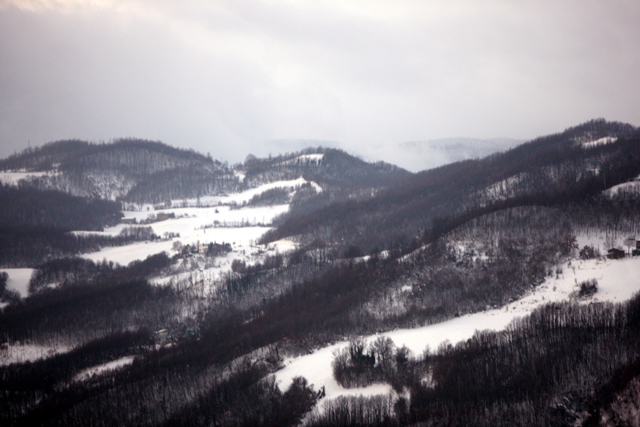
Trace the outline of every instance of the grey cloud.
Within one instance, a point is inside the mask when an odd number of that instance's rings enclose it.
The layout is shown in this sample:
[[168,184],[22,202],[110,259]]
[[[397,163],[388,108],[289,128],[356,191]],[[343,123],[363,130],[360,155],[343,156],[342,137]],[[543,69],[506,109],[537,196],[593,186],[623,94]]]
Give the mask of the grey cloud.
[[201,150],[223,160],[240,161],[249,153],[267,153],[276,148],[288,151],[283,141],[318,140],[331,141],[354,154],[391,160],[401,142],[460,136],[486,138],[501,136],[525,139],[557,131],[595,117],[638,123],[640,84],[636,76],[640,60],[640,5],[636,2],[445,1],[439,2],[269,2],[201,1],[179,2],[114,1],[112,7],[75,7],[62,13],[55,8],[34,12],[11,6],[0,8],[0,157],[25,147],[28,139],[35,144],[73,136],[96,141],[131,135]]

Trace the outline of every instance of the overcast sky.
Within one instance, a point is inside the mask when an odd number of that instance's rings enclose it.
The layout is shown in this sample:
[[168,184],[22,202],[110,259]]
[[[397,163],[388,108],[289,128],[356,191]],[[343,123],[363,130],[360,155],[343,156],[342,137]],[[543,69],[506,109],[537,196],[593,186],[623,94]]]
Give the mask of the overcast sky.
[[33,145],[69,138],[103,141],[130,136],[162,141],[178,147],[190,147],[221,160],[241,161],[250,153],[260,155],[298,149],[307,143],[338,146],[368,159],[391,159],[399,143],[452,137],[533,139],[597,117],[640,125],[640,1],[479,0],[475,1],[333,0],[0,0],[0,158]]

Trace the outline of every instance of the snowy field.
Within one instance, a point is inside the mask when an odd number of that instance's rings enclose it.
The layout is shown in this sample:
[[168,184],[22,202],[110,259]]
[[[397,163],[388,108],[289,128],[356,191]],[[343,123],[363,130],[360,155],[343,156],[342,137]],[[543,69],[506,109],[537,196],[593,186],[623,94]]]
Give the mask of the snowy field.
[[[392,339],[397,347],[405,345],[417,356],[423,353],[427,347],[434,351],[443,343],[449,342],[454,345],[459,342],[471,338],[476,331],[485,330],[503,330],[513,319],[528,315],[537,307],[545,303],[566,301],[574,298],[581,282],[591,279],[598,279],[598,292],[589,299],[581,300],[580,303],[608,302],[621,302],[629,299],[640,290],[640,258],[628,258],[620,260],[574,260],[562,265],[562,273],[546,281],[526,296],[500,309],[490,310],[464,316],[440,323],[413,329],[401,329],[382,334]],[[348,342],[344,341],[321,349],[312,354],[289,359],[285,361],[285,368],[275,374],[277,381],[282,389],[287,389],[295,376],[303,376],[318,390],[325,386],[326,401],[342,395],[371,395],[392,393],[391,385],[377,384],[362,389],[344,389],[333,379],[331,364],[334,352],[347,346]],[[367,342],[375,340],[379,335],[364,337]]]
[[[237,259],[249,265],[261,260],[266,256],[289,251],[296,248],[292,240],[283,240],[264,245],[257,246],[255,242],[272,227],[263,226],[223,227],[225,221],[230,224],[253,221],[259,218],[259,222],[270,223],[275,216],[286,212],[288,205],[254,208],[230,209],[228,205],[215,208],[180,208],[163,210],[166,212],[174,212],[177,218],[149,224],[155,234],[162,236],[165,232],[181,234],[180,236],[167,240],[148,242],[141,242],[119,247],[106,247],[99,251],[82,255],[82,256],[95,262],[106,260],[125,265],[135,260],[143,260],[147,257],[165,251],[169,257],[177,253],[174,244],[178,242],[183,245],[207,244],[211,242],[232,244],[232,252],[206,261],[202,258],[194,258],[194,268],[187,272],[178,272],[169,276],[153,278],[150,282],[162,285],[169,284],[174,280],[187,279],[191,278],[194,282],[203,284],[202,291],[206,294],[213,290],[210,284],[224,273],[231,271],[231,263]],[[106,230],[102,234],[116,235],[124,228],[122,224]],[[125,215],[141,215],[141,212],[125,212]],[[206,228],[213,225],[215,220],[220,221],[217,226]]]
[[7,289],[14,291],[20,294],[20,298],[24,298],[28,296],[28,286],[32,275],[35,269],[27,268],[0,268],[0,272],[6,272],[9,276],[7,283]]
[[[162,237],[168,233],[178,233],[179,237],[153,242],[142,242],[120,247],[106,247],[96,252],[84,254],[83,257],[95,261],[112,261],[121,265],[126,265],[135,260],[143,260],[147,257],[165,251],[170,257],[176,253],[174,244],[190,245],[214,243],[230,243],[233,249],[231,253],[216,258],[214,266],[204,270],[188,272],[154,279],[154,283],[163,284],[170,283],[171,279],[187,278],[192,276],[195,281],[211,282],[221,274],[230,271],[232,260],[239,259],[250,265],[270,254],[286,252],[295,249],[295,244],[290,240],[284,240],[258,247],[255,242],[265,233],[271,229],[268,225],[279,215],[288,211],[289,204],[269,206],[233,208],[229,203],[241,203],[249,200],[255,195],[274,188],[289,188],[293,190],[308,182],[302,178],[295,180],[270,183],[241,193],[224,196],[203,197],[199,200],[200,204],[209,207],[196,207],[197,200],[172,201],[173,208],[156,211],[149,205],[138,211],[123,211],[125,218],[135,218],[138,224],[159,213],[175,214],[175,218],[143,225],[151,227],[155,234]],[[97,234],[116,236],[129,225],[120,224]],[[322,190],[317,184],[311,183],[320,192]]]
[[[165,251],[170,256],[174,254],[174,242],[192,245],[199,243],[207,244],[211,242],[220,243],[230,243],[236,255],[230,254],[229,262],[240,254],[249,255],[256,252],[255,242],[272,227],[264,226],[271,223],[275,217],[288,211],[288,205],[277,205],[275,206],[253,207],[233,209],[229,206],[206,207],[202,208],[194,207],[165,209],[160,212],[175,214],[176,218],[142,225],[151,227],[154,233],[161,237],[167,233],[178,233],[180,237],[175,237],[168,240],[149,242],[142,242],[120,247],[106,247],[99,251],[82,255],[83,257],[96,261],[106,260],[126,265],[135,260],[142,260],[151,255]],[[124,211],[125,218],[135,218],[139,222],[147,219],[149,215],[156,215],[158,211]],[[97,234],[116,236],[127,226],[120,224]],[[291,242],[279,242],[270,246],[272,250],[284,251],[293,249]],[[265,251],[270,248],[260,248]]]
[[[295,180],[274,182],[234,195],[202,197],[199,202],[209,207],[196,207],[196,200],[172,201],[173,208],[155,211],[152,206],[146,206],[140,211],[123,211],[124,218],[135,218],[138,224],[159,213],[174,214],[176,218],[142,225],[151,227],[154,233],[161,237],[168,233],[178,233],[179,237],[162,241],[137,243],[121,247],[106,247],[99,251],[83,255],[86,258],[95,261],[114,261],[124,266],[135,260],[143,260],[148,256],[165,251],[170,255],[176,253],[172,250],[174,242],[179,241],[182,245],[213,242],[218,243],[231,243],[234,253],[246,255],[256,252],[255,243],[264,233],[271,229],[268,225],[272,223],[274,218],[286,212],[290,208],[288,204],[268,206],[235,208],[228,203],[241,203],[249,200],[255,195],[274,188],[287,188],[294,189],[308,182],[302,178]],[[116,236],[128,225],[120,224],[96,234]],[[271,249],[282,251],[294,249],[290,241],[273,244]],[[80,234],[90,234],[86,232],[76,232]],[[320,190],[316,183],[311,183]],[[227,203],[221,206],[216,203]],[[177,207],[185,205],[189,207]],[[229,255],[233,259],[235,255]]]

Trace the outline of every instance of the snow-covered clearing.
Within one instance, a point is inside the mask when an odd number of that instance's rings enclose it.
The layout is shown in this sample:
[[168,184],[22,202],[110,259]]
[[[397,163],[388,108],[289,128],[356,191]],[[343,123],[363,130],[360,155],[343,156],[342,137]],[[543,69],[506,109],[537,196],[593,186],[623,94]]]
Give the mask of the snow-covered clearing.
[[24,298],[28,296],[28,286],[32,275],[35,269],[27,268],[0,268],[0,272],[5,271],[9,276],[7,283],[7,289],[15,291],[20,294],[20,298]]
[[74,377],[74,381],[82,381],[90,378],[93,376],[100,375],[104,373],[113,371],[121,368],[132,363],[135,357],[136,356],[126,356],[119,359],[100,365],[85,369]]
[[284,188],[293,191],[297,188],[305,184],[310,184],[315,188],[317,192],[321,192],[322,188],[315,182],[306,180],[302,177],[294,180],[281,181],[277,181],[261,185],[257,187],[246,190],[242,192],[227,195],[213,196],[204,196],[197,199],[175,200],[172,201],[172,207],[185,206],[211,206],[233,204],[241,204],[249,201],[255,196],[276,188]]
[[[581,303],[605,302],[623,302],[640,290],[640,258],[628,258],[620,260],[573,260],[562,265],[562,272],[555,277],[549,279],[521,299],[513,302],[502,308],[467,315],[440,323],[413,329],[401,329],[382,334],[392,339],[397,347],[406,345],[415,355],[419,355],[428,347],[434,351],[440,345],[448,341],[452,344],[471,338],[476,331],[485,330],[502,330],[515,318],[528,315],[537,307],[544,303],[566,301],[575,296],[581,282],[591,279],[598,279],[598,292]],[[333,352],[347,346],[348,342],[344,341],[321,349],[312,354],[289,359],[285,361],[285,368],[274,374],[282,389],[286,389],[294,377],[303,376],[318,389],[325,387],[326,401],[342,395],[363,395],[386,394],[392,391],[389,385],[378,384],[362,389],[344,389],[333,380],[331,364],[333,357]],[[375,340],[379,335],[364,337],[367,342]]]
[[44,176],[51,173],[45,172],[32,172],[22,171],[8,172],[4,171],[0,173],[0,183],[7,185],[17,186],[20,180],[29,178],[33,177],[37,177]]
[[526,175],[525,173],[520,173],[522,174],[515,175],[495,183],[487,187],[484,191],[484,195],[491,200],[501,200],[506,199],[514,194],[514,190],[517,185],[525,179]]
[[[232,209],[228,206],[204,208],[179,208],[162,210],[166,213],[174,213],[176,218],[144,225],[152,228],[155,234],[162,236],[166,233],[178,233],[180,237],[176,237],[169,240],[137,243],[120,247],[106,247],[99,251],[83,255],[86,258],[96,261],[100,261],[104,259],[125,265],[135,260],[143,260],[148,256],[164,251],[171,255],[176,252],[172,251],[174,241],[179,241],[183,244],[207,243],[211,242],[222,243],[230,243],[236,252],[250,253],[253,245],[270,227],[254,225],[270,223],[274,217],[287,211],[289,205],[278,205],[253,208]],[[125,217],[129,218],[133,217],[140,221],[145,220],[150,213],[125,211]],[[114,236],[120,233],[125,226],[121,224],[114,227],[108,228],[100,234],[110,235]]]
[[637,196],[640,194],[640,175],[633,180],[625,183],[619,184],[608,189],[603,192],[604,196],[613,197],[620,195]]
[[51,357],[55,355],[67,352],[71,350],[70,347],[59,345],[50,345],[22,344],[18,343],[4,347],[0,346],[0,366],[2,366],[14,363],[22,363]]
[[106,247],[99,251],[81,255],[83,257],[96,262],[105,260],[114,262],[122,265],[126,265],[135,260],[143,260],[149,256],[162,252],[166,252],[171,255],[172,241],[160,241],[158,242],[152,242],[136,243],[129,245],[118,247]]
[[591,148],[602,145],[609,144],[614,142],[618,139],[614,137],[604,137],[599,139],[582,143],[583,148]]
[[317,166],[321,164],[325,155],[321,153],[317,153],[315,154],[309,154],[301,155],[293,159],[283,162],[283,164],[288,165],[292,164],[299,165],[312,165]]
[[[123,212],[125,218],[135,218],[137,225],[123,224],[108,228],[98,234],[116,236],[126,227],[139,226],[151,227],[155,235],[162,236],[179,236],[164,240],[135,243],[118,247],[105,247],[96,252],[86,254],[82,256],[96,262],[105,260],[124,265],[136,260],[143,260],[148,256],[163,252],[173,256],[179,246],[215,243],[229,243],[232,247],[232,252],[214,259],[191,258],[180,266],[174,275],[153,279],[155,284],[167,284],[174,280],[189,279],[196,283],[210,283],[223,273],[231,270],[231,264],[236,258],[250,265],[270,254],[286,252],[295,249],[295,243],[290,240],[283,240],[264,246],[256,246],[256,241],[266,232],[275,217],[287,212],[289,204],[267,206],[235,208],[229,204],[204,207],[196,207],[196,200],[187,201],[174,201],[172,205],[177,207],[155,211],[151,205],[140,210]],[[204,204],[215,202],[236,203],[249,200],[254,196],[272,188],[285,187],[295,188],[307,182],[301,178],[297,180],[273,182],[238,194],[225,196],[203,197]],[[157,218],[158,213],[173,214],[175,218],[144,224],[150,218]],[[79,234],[92,234],[89,232],[75,232]],[[184,272],[185,267],[191,271]]]
[[387,394],[393,390],[389,384],[373,384],[367,387],[362,388],[346,389],[340,386],[333,377],[331,365],[333,358],[334,352],[342,349],[348,345],[348,342],[341,342],[321,349],[312,354],[290,359],[285,361],[286,367],[274,374],[281,389],[285,389],[289,387],[295,377],[301,376],[306,378],[309,384],[313,384],[315,391],[325,388],[325,398],[323,402],[333,399],[340,396],[354,396],[361,395],[368,396],[382,394]]

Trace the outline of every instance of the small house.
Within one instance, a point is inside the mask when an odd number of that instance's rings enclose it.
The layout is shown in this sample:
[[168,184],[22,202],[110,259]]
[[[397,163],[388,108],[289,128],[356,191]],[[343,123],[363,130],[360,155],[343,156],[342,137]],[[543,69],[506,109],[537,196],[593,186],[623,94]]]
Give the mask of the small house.
[[156,221],[164,221],[171,218],[175,218],[175,214],[173,213],[157,213],[156,217]]
[[198,244],[198,253],[203,254],[203,255],[207,253],[208,249],[208,244],[203,243],[199,243],[201,244]]
[[208,243],[200,243],[198,246],[198,253],[205,255],[222,255],[228,252],[232,251],[231,245],[227,243],[220,244],[213,242]]
[[625,251],[615,248],[611,248],[613,249],[609,249],[607,254],[607,258],[612,259],[620,259],[625,257]]
[[169,335],[169,331],[166,329],[162,329],[157,331],[154,335],[154,339],[157,345],[158,344],[163,345],[167,342]]
[[131,218],[121,218],[121,224],[136,224],[136,218],[135,218],[129,217]]

